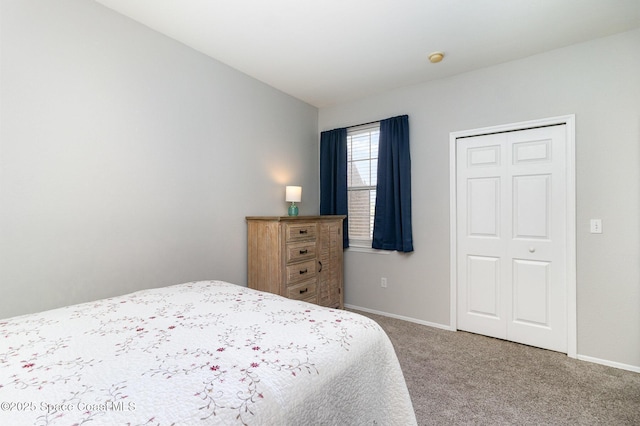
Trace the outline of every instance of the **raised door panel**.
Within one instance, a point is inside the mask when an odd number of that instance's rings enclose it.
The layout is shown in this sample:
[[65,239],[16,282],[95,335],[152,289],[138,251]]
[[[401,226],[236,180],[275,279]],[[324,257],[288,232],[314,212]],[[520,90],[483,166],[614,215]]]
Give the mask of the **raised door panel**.
[[515,176],[513,176],[513,239],[519,239],[550,240],[551,190],[551,175],[547,174]]
[[550,269],[551,265],[549,262],[545,262],[522,260],[514,260],[513,265],[513,321],[538,327],[549,327],[549,315],[551,307],[550,302]]
[[499,238],[500,210],[500,177],[490,177],[488,178],[476,178],[468,179],[467,184],[467,200],[468,221],[467,228],[469,237],[486,237]]
[[468,148],[466,155],[467,168],[472,169],[486,167],[499,167],[501,164],[501,153],[502,147],[498,144],[472,147]]
[[468,314],[500,319],[500,259],[495,257],[473,256],[467,257],[467,306],[466,310]]

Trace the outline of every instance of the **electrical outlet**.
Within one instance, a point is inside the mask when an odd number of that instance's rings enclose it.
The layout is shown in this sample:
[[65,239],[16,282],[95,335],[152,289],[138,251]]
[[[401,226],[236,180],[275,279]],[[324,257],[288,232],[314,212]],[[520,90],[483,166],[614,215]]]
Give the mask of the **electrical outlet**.
[[383,288],[387,288],[387,279],[386,277],[382,277],[381,280],[381,287]]
[[590,224],[590,231],[591,233],[595,233],[597,234],[602,233],[602,223],[601,219],[591,219]]

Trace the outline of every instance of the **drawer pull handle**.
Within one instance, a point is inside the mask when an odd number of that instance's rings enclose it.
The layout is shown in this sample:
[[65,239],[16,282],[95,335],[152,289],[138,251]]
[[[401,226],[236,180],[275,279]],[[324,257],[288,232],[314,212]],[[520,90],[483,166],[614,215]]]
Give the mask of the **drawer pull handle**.
[[300,230],[299,233],[302,234],[307,234],[308,230],[304,229],[305,230]]
[[322,270],[322,263],[321,261],[317,262],[319,263],[319,271],[317,272],[321,272]]
[[308,250],[306,249],[302,250],[301,251],[300,249],[299,254],[303,255],[301,254],[307,254],[308,252]]
[[307,273],[308,271],[308,270],[306,267],[304,270],[300,270],[299,272],[301,275]]
[[306,293],[308,290],[308,288],[303,289],[305,290],[300,290],[299,293],[302,294]]

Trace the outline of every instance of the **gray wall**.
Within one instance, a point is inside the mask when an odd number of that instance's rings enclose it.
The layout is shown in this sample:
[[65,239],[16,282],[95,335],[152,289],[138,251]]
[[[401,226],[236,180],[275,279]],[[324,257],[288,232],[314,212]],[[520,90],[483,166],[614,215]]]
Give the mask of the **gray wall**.
[[[352,125],[402,114],[410,115],[414,233],[415,253],[380,255],[350,251],[345,254],[345,300],[347,304],[441,325],[449,325],[449,217],[449,132],[570,114],[576,114],[577,188],[577,273],[578,355],[640,368],[640,198],[640,31],[634,31],[429,83],[397,90],[354,102],[319,110],[319,130]],[[602,218],[604,234],[598,235],[589,233],[589,218]],[[388,289],[380,288],[380,276],[388,277]]]
[[[221,279],[246,284],[245,215],[284,214],[284,184],[301,184],[304,188],[301,215],[318,213],[318,131],[407,113],[411,116],[415,253],[382,255],[348,252],[345,256],[346,303],[434,324],[449,324],[449,132],[567,114],[577,114],[577,156],[578,354],[640,367],[640,187],[640,31],[636,31],[445,79],[321,110],[302,103],[88,0],[0,0],[0,318],[125,293],[129,291],[199,279]],[[588,234],[589,218],[603,218],[603,235]],[[380,289],[380,276],[388,277],[388,289]]]
[[0,318],[124,293],[139,289],[202,279],[222,279],[246,286],[246,215],[286,215],[285,184],[303,185],[302,214],[318,214],[317,109],[282,93],[124,17],[90,0],[1,0],[0,161]]

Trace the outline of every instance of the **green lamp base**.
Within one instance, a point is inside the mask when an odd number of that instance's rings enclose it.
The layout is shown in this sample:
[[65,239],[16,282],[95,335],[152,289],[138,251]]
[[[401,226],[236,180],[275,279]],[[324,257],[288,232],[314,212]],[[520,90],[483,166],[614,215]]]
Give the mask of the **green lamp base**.
[[288,209],[288,215],[291,216],[298,216],[298,208],[296,204],[292,202]]

